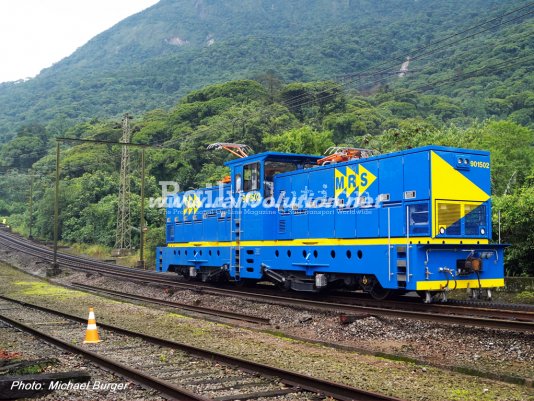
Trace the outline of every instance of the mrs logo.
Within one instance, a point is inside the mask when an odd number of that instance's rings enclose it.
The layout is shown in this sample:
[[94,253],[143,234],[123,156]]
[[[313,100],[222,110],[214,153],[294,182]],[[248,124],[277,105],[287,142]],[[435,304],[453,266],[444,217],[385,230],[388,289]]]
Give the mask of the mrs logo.
[[247,204],[253,204],[259,202],[261,202],[261,196],[260,192],[256,191],[255,191],[247,193],[244,197],[244,203]]
[[184,205],[183,214],[185,215],[192,214],[196,214],[198,210],[202,205],[202,203],[199,197],[195,194],[185,194],[184,197],[183,201]]
[[357,190],[358,195],[363,193],[373,184],[377,177],[360,164],[358,167],[358,173],[357,173],[349,167],[345,167],[345,174],[339,169],[335,169],[334,177],[335,183],[335,198],[337,198],[344,193],[348,197],[355,191]]

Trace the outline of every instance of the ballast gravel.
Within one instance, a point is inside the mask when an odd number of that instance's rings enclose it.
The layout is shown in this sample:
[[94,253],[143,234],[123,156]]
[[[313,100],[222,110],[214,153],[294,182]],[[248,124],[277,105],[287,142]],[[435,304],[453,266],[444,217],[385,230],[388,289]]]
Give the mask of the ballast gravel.
[[[164,401],[155,391],[147,390],[124,378],[113,374],[87,362],[83,357],[66,352],[44,342],[30,335],[6,325],[0,325],[0,350],[7,350],[11,353],[17,353],[16,360],[32,361],[42,359],[57,360],[57,363],[51,363],[43,367],[42,373],[50,373],[80,371],[88,373],[91,378],[86,390],[78,390],[74,388],[67,390],[57,389],[38,399],[60,401],[83,400],[152,401]],[[24,374],[19,378],[24,381]]]
[[[126,282],[103,276],[66,271],[53,280],[66,284],[77,282],[145,296],[216,308],[270,318],[272,327],[262,328],[272,333],[263,333],[256,328],[241,328],[189,318],[181,311],[162,311],[153,306],[145,308],[73,291],[61,289],[36,291],[37,284],[33,284],[12,286],[0,282],[1,291],[41,304],[60,305],[66,312],[83,314],[88,303],[95,306],[98,316],[107,323],[114,324],[264,363],[269,363],[303,373],[411,400],[528,400],[534,397],[533,387],[519,386],[410,363],[400,362],[315,344],[303,343],[287,336],[294,336],[346,346],[391,353],[446,365],[474,368],[483,371],[532,379],[534,370],[533,355],[533,336],[514,332],[431,323],[421,321],[370,316],[341,326],[337,314],[297,309],[231,297],[224,297]],[[23,256],[11,255],[8,261],[33,274],[44,274],[43,266]],[[11,279],[19,273],[8,273]]]
[[372,351],[383,352],[420,360],[426,360],[438,365],[466,367],[497,374],[513,375],[534,381],[534,334],[530,334],[494,329],[470,327],[407,319],[376,316],[363,317],[347,325],[340,324],[339,314],[306,310],[249,300],[241,298],[206,294],[188,290],[172,289],[121,281],[109,277],[75,272],[57,279],[60,284],[80,283],[153,298],[241,313],[270,319],[271,330],[295,337]]

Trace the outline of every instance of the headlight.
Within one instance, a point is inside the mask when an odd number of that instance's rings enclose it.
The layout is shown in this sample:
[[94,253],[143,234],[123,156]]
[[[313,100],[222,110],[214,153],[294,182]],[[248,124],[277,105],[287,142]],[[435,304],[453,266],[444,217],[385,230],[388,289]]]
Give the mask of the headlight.
[[480,229],[480,234],[483,235],[487,234],[486,233],[486,230],[483,228]]
[[441,235],[445,234],[445,228],[443,227],[441,227],[439,231]]

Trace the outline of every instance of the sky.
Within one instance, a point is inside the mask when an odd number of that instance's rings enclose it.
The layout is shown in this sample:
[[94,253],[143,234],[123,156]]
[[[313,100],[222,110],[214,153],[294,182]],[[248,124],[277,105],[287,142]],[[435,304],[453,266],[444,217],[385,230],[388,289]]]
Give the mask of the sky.
[[145,9],[158,2],[158,0],[0,0],[0,82],[12,81],[33,77],[41,71],[71,54],[93,37],[111,27],[123,19]]

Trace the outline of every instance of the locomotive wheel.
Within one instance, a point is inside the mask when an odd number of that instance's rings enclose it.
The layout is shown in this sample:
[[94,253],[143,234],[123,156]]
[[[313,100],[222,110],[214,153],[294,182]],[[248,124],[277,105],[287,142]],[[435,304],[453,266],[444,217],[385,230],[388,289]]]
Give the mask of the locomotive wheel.
[[186,273],[181,276],[185,279],[184,280],[189,282],[190,281],[196,281],[197,279],[197,277],[192,277],[188,274],[190,273]]
[[359,281],[360,287],[366,292],[370,294],[373,299],[379,300],[383,300],[387,298],[391,294],[391,290],[387,290],[383,288],[379,282],[373,277],[369,277],[363,276]]
[[216,283],[223,284],[227,284],[229,281],[229,276],[228,272],[224,272],[223,274],[219,275],[216,281]]
[[377,281],[376,284],[368,291],[372,298],[376,300],[383,300],[389,297],[391,293],[391,290],[384,289]]
[[181,273],[184,280],[190,282],[195,281],[199,281],[199,275],[192,277],[189,272],[189,271],[186,270]]

